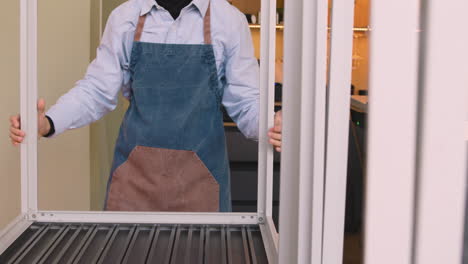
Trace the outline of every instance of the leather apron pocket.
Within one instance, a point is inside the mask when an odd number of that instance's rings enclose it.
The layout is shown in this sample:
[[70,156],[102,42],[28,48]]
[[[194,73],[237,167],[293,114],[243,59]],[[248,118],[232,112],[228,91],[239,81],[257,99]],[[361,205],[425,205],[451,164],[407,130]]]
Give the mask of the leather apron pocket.
[[112,211],[155,211],[178,212],[219,212],[219,184],[195,152],[191,151],[157,148],[141,146],[136,146],[129,155],[128,159],[114,171],[109,190],[107,202],[107,210]]

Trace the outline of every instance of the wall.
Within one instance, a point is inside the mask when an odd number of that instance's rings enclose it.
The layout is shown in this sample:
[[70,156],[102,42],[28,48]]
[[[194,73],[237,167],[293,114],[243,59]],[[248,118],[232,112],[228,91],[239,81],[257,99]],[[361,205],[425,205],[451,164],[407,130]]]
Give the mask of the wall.
[[[38,68],[39,78],[39,95],[46,99],[49,106],[63,93],[70,89],[73,85],[83,74],[89,61],[90,25],[90,0],[73,1],[69,0],[40,0],[39,5],[39,38],[38,42],[39,54]],[[0,126],[0,229],[8,223],[20,213],[20,150],[11,146],[8,135],[9,123],[6,119],[11,115],[19,112],[19,0],[3,0],[0,12],[0,26],[3,37],[0,43],[0,68],[2,83],[2,95],[0,99],[0,111],[3,115]],[[89,127],[69,132],[55,139],[39,141],[39,205],[41,209],[66,210],[89,210],[90,169],[89,160]]]
[[19,111],[19,15],[19,1],[15,0],[7,0],[2,2],[2,8],[0,8],[0,30],[3,36],[0,45],[0,76],[2,80],[2,95],[0,98],[0,113],[2,113],[0,120],[0,228],[3,227],[20,213],[20,172],[19,149],[11,146],[9,138],[9,123],[7,120],[10,115]]
[[[38,59],[39,95],[45,99],[49,106],[54,103],[59,97],[73,87],[76,81],[82,78],[89,62],[90,46],[90,0],[75,1],[71,0],[40,0],[39,5],[39,35],[38,46],[39,54]],[[39,209],[44,210],[89,210],[90,204],[90,171],[89,148],[89,126],[76,130],[67,132],[54,139],[40,141],[39,146]]]

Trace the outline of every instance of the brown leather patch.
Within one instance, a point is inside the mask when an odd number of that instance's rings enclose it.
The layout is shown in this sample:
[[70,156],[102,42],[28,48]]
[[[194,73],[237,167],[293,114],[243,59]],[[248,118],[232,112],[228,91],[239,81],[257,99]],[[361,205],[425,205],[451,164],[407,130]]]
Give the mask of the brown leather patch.
[[219,212],[219,185],[207,168],[194,151],[177,150],[137,146],[130,154],[127,161],[117,168],[114,172],[109,191],[107,203],[107,210],[112,211],[157,211],[180,212]]

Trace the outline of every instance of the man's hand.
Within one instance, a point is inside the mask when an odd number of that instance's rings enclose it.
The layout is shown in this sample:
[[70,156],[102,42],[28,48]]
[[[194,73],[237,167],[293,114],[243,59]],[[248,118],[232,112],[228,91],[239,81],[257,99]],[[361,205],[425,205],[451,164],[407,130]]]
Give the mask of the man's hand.
[[[27,134],[21,130],[21,122],[20,115],[10,116],[10,137],[13,145],[16,146],[23,142],[24,138]],[[45,102],[43,99],[39,99],[37,104],[38,116],[38,136],[40,137],[48,134],[51,128],[48,120],[45,115]]]
[[276,151],[281,152],[282,140],[282,112],[281,110],[277,112],[276,112],[274,120],[274,127],[269,129],[268,135],[270,138],[269,142],[272,144]]

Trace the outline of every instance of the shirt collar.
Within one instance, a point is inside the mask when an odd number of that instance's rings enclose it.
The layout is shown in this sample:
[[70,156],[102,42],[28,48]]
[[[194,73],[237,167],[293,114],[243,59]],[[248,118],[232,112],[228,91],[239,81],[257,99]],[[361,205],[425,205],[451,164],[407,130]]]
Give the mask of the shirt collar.
[[[204,17],[207,11],[209,2],[211,0],[194,0],[188,5],[194,5],[199,11],[203,18]],[[143,3],[140,14],[142,16],[148,13],[152,10],[153,7],[160,8],[160,7],[156,2],[155,0],[145,0]]]

